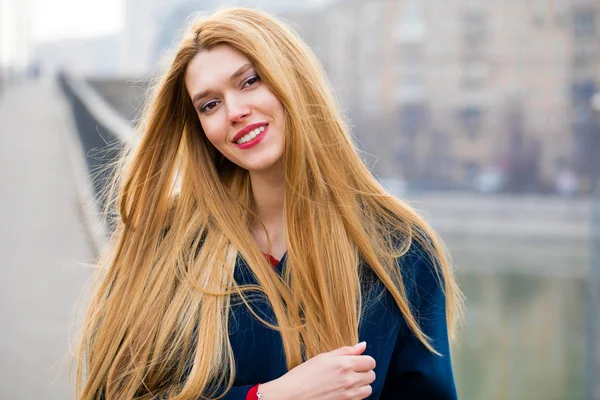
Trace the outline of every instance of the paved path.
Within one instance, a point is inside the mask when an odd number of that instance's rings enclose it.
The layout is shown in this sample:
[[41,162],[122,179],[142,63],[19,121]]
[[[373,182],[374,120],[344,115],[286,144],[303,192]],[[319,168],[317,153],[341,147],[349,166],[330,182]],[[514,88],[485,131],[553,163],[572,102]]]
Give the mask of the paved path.
[[74,307],[89,276],[89,270],[84,264],[90,262],[94,253],[79,219],[74,173],[67,150],[67,141],[73,137],[73,127],[69,107],[57,86],[52,81],[39,81],[6,88],[0,95],[0,220],[2,225],[0,236],[0,399],[5,400],[61,400],[74,398],[72,386],[68,382],[69,366],[71,358],[69,351],[69,332],[74,332]]

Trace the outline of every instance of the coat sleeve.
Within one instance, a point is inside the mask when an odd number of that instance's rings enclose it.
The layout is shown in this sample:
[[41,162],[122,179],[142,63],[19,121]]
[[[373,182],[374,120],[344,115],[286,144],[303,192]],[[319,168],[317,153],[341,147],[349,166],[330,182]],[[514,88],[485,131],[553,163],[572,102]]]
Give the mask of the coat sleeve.
[[248,396],[248,393],[250,390],[254,385],[246,385],[244,386],[233,386],[223,399],[226,400],[246,400]]
[[403,273],[409,301],[421,330],[431,339],[431,344],[441,356],[432,353],[422,344],[404,322],[395,343],[391,360],[380,399],[403,399],[454,400],[458,398],[452,369],[446,317],[446,299],[436,272],[436,267],[423,252],[417,251],[410,255],[402,262],[402,266],[407,273]]
[[[233,386],[226,394],[222,399],[225,400],[248,400],[248,393],[254,385],[244,385],[242,386]],[[154,398],[154,400],[166,400],[169,398],[165,396],[159,396]],[[104,397],[101,398],[104,400]]]

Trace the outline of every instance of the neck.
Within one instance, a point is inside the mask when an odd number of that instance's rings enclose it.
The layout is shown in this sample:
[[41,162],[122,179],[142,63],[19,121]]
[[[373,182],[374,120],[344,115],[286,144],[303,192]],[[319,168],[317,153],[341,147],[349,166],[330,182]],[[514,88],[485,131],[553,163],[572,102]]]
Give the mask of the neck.
[[[284,203],[285,195],[285,174],[283,168],[273,168],[268,171],[250,172],[250,179],[253,197],[255,211],[258,216],[258,220],[253,221],[251,224],[252,233],[257,243],[263,252],[269,252],[276,257],[280,257],[285,251]],[[264,231],[260,222],[262,222],[267,230],[271,242],[271,246],[269,249]]]

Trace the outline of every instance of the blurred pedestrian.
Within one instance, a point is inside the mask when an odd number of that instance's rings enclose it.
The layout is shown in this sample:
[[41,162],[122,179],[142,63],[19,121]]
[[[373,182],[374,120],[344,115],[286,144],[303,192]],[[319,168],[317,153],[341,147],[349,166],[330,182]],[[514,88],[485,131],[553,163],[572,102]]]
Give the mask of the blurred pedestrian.
[[313,53],[290,28],[266,13],[233,7],[196,20],[178,46],[172,65],[159,82],[140,126],[140,136],[126,156],[116,181],[119,217],[108,250],[99,261],[104,273],[87,314],[77,354],[78,399],[198,399],[225,394],[225,399],[443,399],[457,398],[448,343],[460,311],[461,295],[437,235],[411,208],[384,190],[361,161],[321,68]]

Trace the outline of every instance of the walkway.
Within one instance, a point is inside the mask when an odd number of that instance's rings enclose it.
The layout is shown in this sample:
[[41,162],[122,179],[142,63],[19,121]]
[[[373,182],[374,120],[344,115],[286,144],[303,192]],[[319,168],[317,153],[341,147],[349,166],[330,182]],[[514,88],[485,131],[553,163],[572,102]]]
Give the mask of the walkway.
[[94,254],[78,215],[78,202],[73,169],[67,150],[75,134],[69,108],[58,87],[51,81],[24,82],[17,86],[5,87],[0,96],[0,219],[3,228],[0,232],[0,316],[2,336],[0,342],[0,399],[13,400],[30,399],[61,400],[74,398],[74,391],[68,382],[70,356],[68,342],[74,319],[74,306],[90,274],[84,263],[89,263]]

